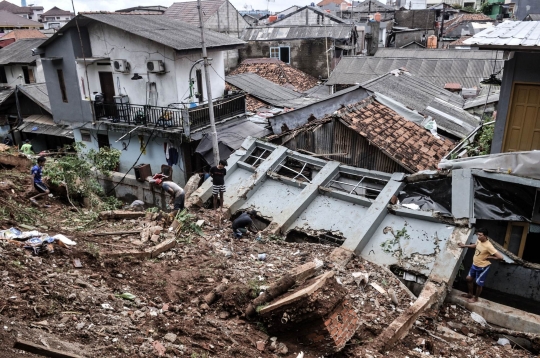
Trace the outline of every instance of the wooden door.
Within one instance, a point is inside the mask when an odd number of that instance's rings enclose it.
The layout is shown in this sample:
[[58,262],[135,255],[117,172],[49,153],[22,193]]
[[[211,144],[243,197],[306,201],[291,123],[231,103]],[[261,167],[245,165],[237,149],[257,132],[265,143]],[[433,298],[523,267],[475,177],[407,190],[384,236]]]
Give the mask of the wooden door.
[[505,136],[503,143],[503,152],[527,151],[540,149],[540,85],[536,85],[514,84],[513,93],[506,125]]
[[99,78],[101,89],[101,93],[103,94],[104,98],[104,102],[110,104],[114,103],[115,90],[114,87],[114,81],[113,77],[112,72],[99,72]]

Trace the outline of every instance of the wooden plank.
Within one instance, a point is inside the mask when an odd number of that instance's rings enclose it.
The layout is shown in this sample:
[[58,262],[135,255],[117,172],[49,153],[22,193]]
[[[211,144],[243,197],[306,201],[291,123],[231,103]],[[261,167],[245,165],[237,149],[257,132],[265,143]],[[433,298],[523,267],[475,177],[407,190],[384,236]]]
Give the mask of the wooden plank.
[[135,230],[133,231],[125,231],[111,232],[93,233],[90,235],[95,236],[102,236],[117,235],[136,234],[141,232],[141,230]]
[[22,340],[18,338],[14,345],[14,348],[17,349],[23,350],[27,352],[36,354],[47,357],[56,358],[83,358],[82,356],[67,352],[63,352],[59,350],[48,348],[44,346],[35,344],[29,341]]

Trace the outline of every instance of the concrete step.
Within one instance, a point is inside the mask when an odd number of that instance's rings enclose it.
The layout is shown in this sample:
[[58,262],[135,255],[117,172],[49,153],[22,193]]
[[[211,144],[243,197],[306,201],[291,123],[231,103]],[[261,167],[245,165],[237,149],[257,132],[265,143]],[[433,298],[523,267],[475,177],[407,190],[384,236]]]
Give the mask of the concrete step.
[[512,330],[540,334],[540,316],[511,307],[480,298],[478,302],[474,303],[469,303],[466,298],[462,297],[463,292],[454,289],[447,297],[445,301],[463,306],[469,310],[482,316],[488,323],[503,327]]

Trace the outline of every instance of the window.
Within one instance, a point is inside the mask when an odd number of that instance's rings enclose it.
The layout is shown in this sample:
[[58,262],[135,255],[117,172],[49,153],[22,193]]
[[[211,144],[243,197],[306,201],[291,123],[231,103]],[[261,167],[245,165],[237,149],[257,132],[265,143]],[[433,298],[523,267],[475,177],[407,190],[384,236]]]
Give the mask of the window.
[[60,20],[60,17],[56,17],[56,20]]
[[27,66],[22,66],[23,75],[25,84],[27,84],[31,83],[30,80],[29,70]]
[[61,92],[63,102],[68,102],[67,94],[65,84],[63,73],[63,70],[59,70],[61,69],[57,70],[58,80]]
[[4,66],[0,66],[0,83],[7,83],[7,78],[5,68]]
[[91,142],[91,135],[89,130],[80,130],[81,136],[81,140],[87,142]]
[[290,47],[286,46],[283,46],[279,47],[271,47],[270,50],[270,58],[277,58],[282,61],[286,63],[290,63]]
[[270,50],[270,58],[278,58],[279,60],[279,47],[271,47]]

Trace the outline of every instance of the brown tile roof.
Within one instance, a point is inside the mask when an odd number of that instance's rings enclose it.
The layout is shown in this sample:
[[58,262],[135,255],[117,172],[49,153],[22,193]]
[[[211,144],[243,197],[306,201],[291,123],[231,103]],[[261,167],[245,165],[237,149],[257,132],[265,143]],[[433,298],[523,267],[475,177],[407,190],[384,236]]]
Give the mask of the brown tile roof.
[[254,73],[281,86],[291,87],[300,92],[303,92],[317,85],[318,81],[317,79],[287,64],[274,58],[263,58],[259,59],[249,59],[245,60],[235,69],[228,75],[233,75],[242,74],[248,72]]
[[453,41],[448,44],[448,46],[456,46],[463,45],[463,42],[468,39],[472,37],[472,35],[466,35],[468,36],[463,36],[457,40]]
[[[254,97],[248,94],[246,96],[246,107],[247,111],[252,112],[257,112],[257,110],[263,107],[267,107],[268,105]],[[228,90],[238,91],[239,89],[236,87],[226,82],[225,89]]]
[[445,89],[450,90],[461,90],[462,88],[461,84],[459,83],[446,83],[444,87]]
[[379,103],[372,96],[359,102],[345,107],[339,110],[332,116],[340,119],[352,129],[364,137],[372,144],[376,146],[387,155],[412,172],[428,169],[436,169],[439,162],[455,145],[448,139],[436,139],[429,131],[414,123],[406,120],[391,109]]
[[494,22],[495,20],[486,15],[482,13],[478,13],[474,14],[465,13],[457,16],[452,19],[445,21],[444,26],[445,26],[444,33],[449,32],[453,30],[457,25],[463,22],[488,21]]
[[42,16],[62,16],[75,15],[71,12],[66,10],[63,10],[55,6],[49,10],[43,13]]
[[0,10],[0,27],[16,27],[39,28],[43,28],[43,24],[35,21],[24,18],[20,16],[7,11]]
[[38,30],[36,29],[16,29],[12,31],[1,37],[0,40],[10,39],[13,38],[17,40],[21,39],[34,38],[47,38],[47,36]]

